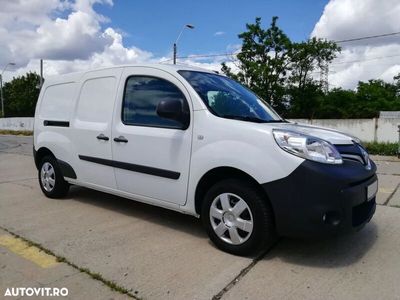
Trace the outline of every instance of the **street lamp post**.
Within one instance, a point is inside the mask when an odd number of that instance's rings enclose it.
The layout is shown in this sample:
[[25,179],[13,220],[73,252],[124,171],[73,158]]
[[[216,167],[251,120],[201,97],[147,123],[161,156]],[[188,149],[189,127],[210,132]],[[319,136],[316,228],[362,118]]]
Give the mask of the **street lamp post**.
[[178,37],[173,45],[173,64],[176,64],[177,52],[177,44],[182,34],[185,29],[186,28],[190,29],[194,29],[194,26],[190,24],[185,24],[187,25],[184,25],[178,36]]
[[2,117],[4,117],[5,116],[4,107],[3,88],[3,75],[6,70],[8,66],[13,66],[16,64],[12,62],[10,62],[6,64],[6,65],[3,69],[1,74],[0,75],[0,91],[1,105]]

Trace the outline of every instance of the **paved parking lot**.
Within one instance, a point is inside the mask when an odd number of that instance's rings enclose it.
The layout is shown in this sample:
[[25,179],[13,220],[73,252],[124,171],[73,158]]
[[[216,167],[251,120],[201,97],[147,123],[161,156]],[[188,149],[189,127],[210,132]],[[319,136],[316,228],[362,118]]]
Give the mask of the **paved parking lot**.
[[132,297],[139,299],[320,299],[400,299],[400,286],[397,281],[400,268],[400,161],[395,158],[374,157],[378,165],[380,185],[377,212],[373,220],[361,232],[327,240],[312,241],[281,239],[267,253],[253,258],[238,257],[224,253],[214,248],[203,231],[198,220],[188,216],[83,188],[73,186],[67,199],[55,200],[45,198],[40,191],[32,156],[32,137],[0,136],[0,298],[8,287],[68,287],[70,299],[120,299]]

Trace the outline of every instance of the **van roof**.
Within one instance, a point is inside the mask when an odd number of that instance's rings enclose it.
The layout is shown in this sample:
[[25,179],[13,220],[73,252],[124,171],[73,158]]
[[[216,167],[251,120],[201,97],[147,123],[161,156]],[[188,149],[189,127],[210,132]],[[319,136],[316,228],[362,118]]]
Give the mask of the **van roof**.
[[170,72],[175,72],[181,70],[188,70],[205,72],[210,73],[218,73],[218,72],[205,69],[199,67],[181,64],[175,64],[177,65],[172,64],[154,63],[149,63],[145,64],[131,64],[117,65],[99,68],[94,69],[90,69],[83,71],[59,75],[55,75],[47,77],[44,84],[50,84],[48,83],[54,84],[58,82],[74,81],[78,80],[85,74],[89,72],[105,70],[116,68],[131,67],[143,67],[154,68],[165,71]]

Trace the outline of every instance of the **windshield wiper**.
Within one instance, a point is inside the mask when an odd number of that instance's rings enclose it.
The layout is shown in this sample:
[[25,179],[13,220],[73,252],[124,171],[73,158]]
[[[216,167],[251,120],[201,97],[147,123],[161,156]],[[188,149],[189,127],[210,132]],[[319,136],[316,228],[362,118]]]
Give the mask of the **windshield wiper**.
[[243,121],[247,121],[261,123],[267,122],[265,120],[255,117],[246,116],[234,115],[221,115],[220,117],[231,119],[239,120]]
[[272,120],[264,121],[267,123],[287,123],[289,122],[283,119],[278,119],[280,120]]
[[285,122],[282,120],[266,120],[255,117],[248,116],[232,115],[221,115],[220,117],[231,119],[239,120],[244,121],[254,122],[259,123],[272,123]]

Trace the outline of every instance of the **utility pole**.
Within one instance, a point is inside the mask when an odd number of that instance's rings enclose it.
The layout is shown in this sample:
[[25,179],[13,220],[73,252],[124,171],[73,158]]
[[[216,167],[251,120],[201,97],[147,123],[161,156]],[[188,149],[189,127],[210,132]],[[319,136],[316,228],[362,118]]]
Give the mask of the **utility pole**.
[[328,62],[323,62],[320,66],[320,86],[324,93],[328,93],[329,89],[329,67]]
[[0,75],[0,90],[1,108],[1,113],[2,113],[1,117],[4,117],[5,115],[4,106],[3,89],[3,75],[6,70],[8,66],[13,66],[16,64],[12,62],[10,62],[6,64],[2,71]]
[[190,24],[185,24],[187,25],[184,25],[177,38],[174,44],[173,45],[173,64],[176,64],[177,52],[177,44],[182,34],[185,29],[186,28],[190,29],[194,29],[194,26]]
[[43,59],[40,59],[40,88],[39,88],[40,90],[43,84]]
[[43,75],[43,59],[40,59],[40,75],[39,82],[36,86],[36,88],[37,90],[38,88],[39,92],[42,87],[44,82]]
[[3,81],[2,77],[3,77],[1,73],[0,76],[0,90],[1,106],[1,116],[3,119],[5,115],[4,114],[4,107],[3,92]]
[[400,158],[400,125],[398,125],[399,140],[398,141],[398,158]]
[[173,45],[173,63],[175,66],[176,62],[177,50],[177,45],[175,42]]

